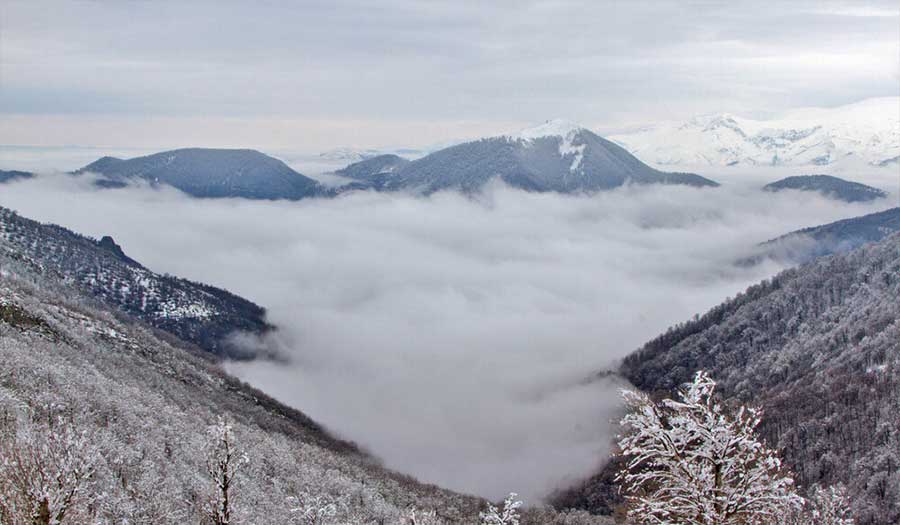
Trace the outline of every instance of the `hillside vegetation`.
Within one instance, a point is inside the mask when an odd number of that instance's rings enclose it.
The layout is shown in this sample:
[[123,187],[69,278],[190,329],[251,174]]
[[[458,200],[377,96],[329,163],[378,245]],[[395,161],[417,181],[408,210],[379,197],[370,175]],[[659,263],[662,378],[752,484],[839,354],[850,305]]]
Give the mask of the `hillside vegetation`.
[[[900,233],[848,253],[824,257],[811,264],[791,269],[753,287],[696,319],[674,327],[625,359],[620,372],[642,391],[662,395],[689,381],[697,369],[706,371],[717,380],[723,398],[763,407],[763,418],[759,430],[764,440],[779,451],[801,486],[846,484],[857,524],[894,524],[900,517],[900,345]],[[617,505],[618,497],[611,480],[618,465],[614,462],[580,487],[559,495],[557,504],[608,512]]]
[[[396,524],[403,523],[476,523],[488,504],[480,499],[447,491],[390,471],[353,444],[335,438],[309,418],[227,375],[193,346],[104,305],[66,275],[43,267],[13,242],[0,237],[0,379],[0,451],[6,466],[25,464],[35,472],[54,473],[49,478],[29,475],[24,483],[34,488],[29,480],[60,479],[40,488],[38,496],[47,495],[46,524],[66,500],[66,487],[79,485],[61,523],[208,523],[208,507],[213,484],[208,472],[209,432],[227,424],[246,462],[235,478],[230,503],[236,523]],[[523,513],[522,523],[590,524],[604,522],[581,512],[563,514],[537,506]],[[17,494],[18,470],[0,467],[2,495]],[[0,497],[0,523],[18,523],[4,513],[13,499]],[[105,268],[107,259],[96,263]]]

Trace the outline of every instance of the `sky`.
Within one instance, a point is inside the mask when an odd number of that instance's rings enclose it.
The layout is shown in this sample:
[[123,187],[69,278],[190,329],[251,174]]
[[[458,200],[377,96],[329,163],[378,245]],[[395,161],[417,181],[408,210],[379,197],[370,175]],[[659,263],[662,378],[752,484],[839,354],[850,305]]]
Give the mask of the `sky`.
[[900,8],[895,1],[847,2],[809,1],[776,2],[548,1],[519,2],[321,1],[284,2],[176,1],[78,1],[6,0],[0,4],[0,144],[50,146],[76,145],[114,148],[233,147],[316,152],[338,147],[419,147],[511,131],[552,118],[566,118],[603,132],[638,124],[721,111],[760,117],[803,106],[831,107],[877,96],[896,96],[900,79]]

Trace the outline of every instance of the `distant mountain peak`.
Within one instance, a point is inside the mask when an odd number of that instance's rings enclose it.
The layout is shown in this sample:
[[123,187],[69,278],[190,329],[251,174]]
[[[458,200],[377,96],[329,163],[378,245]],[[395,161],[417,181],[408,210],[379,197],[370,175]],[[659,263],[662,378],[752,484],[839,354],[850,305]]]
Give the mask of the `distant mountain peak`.
[[[406,190],[424,194],[451,189],[467,192],[479,191],[490,180],[500,180],[511,186],[528,191],[574,193],[608,190],[628,184],[679,184],[714,187],[717,183],[694,174],[661,172],[641,162],[623,148],[572,122],[556,119],[514,134],[489,137],[452,146],[403,164],[389,173],[376,166],[378,188],[389,191]],[[362,171],[382,161],[379,157],[351,168]],[[348,176],[349,166],[343,174]]]
[[507,135],[509,138],[528,141],[540,138],[551,137],[558,137],[567,138],[587,129],[574,122],[563,119],[550,119],[541,124],[524,129],[513,135]]
[[379,150],[371,149],[360,149],[349,147],[336,148],[320,153],[319,157],[326,160],[341,161],[347,161],[351,163],[359,162],[383,154]]
[[97,243],[97,247],[103,248],[111,252],[120,259],[136,266],[142,266],[137,262],[126,255],[120,245],[116,243],[112,237],[107,235],[102,237]]
[[571,158],[569,165],[569,173],[577,173],[582,167],[586,145],[583,141],[576,141],[581,132],[590,131],[574,122],[563,119],[550,119],[539,125],[524,129],[513,135],[505,135],[504,138],[515,142],[523,142],[530,144],[539,139],[558,138],[558,151],[560,158]]
[[742,137],[746,137],[746,133],[742,128],[739,118],[729,113],[716,113],[697,116],[693,118],[687,123],[682,126],[681,129],[686,129],[690,128],[701,129],[705,132],[727,129],[731,130]]
[[887,167],[900,153],[900,97],[885,97],[832,108],[808,108],[789,111],[779,116],[763,119],[742,117],[727,113],[718,113],[699,115],[682,122],[666,122],[634,129],[611,137],[614,142],[622,145],[642,160],[657,166],[760,166],[765,165],[818,166],[840,164],[846,168]]
[[182,148],[129,159],[104,157],[76,171],[76,174],[88,172],[95,173],[101,177],[96,183],[100,187],[112,188],[126,185],[133,181],[142,180],[154,185],[168,185],[192,196],[209,198],[238,197],[254,199],[298,199],[322,193],[317,182],[295,171],[280,160],[255,150],[245,149]]

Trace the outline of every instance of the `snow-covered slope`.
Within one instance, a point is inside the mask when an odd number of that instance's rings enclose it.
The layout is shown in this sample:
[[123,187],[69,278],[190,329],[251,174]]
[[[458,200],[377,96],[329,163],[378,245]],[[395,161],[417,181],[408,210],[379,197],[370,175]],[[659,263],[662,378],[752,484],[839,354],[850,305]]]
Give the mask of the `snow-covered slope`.
[[20,216],[11,210],[0,207],[0,254],[13,253],[16,259],[36,271],[58,277],[104,304],[177,336],[215,355],[236,358],[250,358],[255,356],[229,342],[229,335],[237,331],[262,335],[273,328],[265,322],[265,310],[254,303],[218,288],[153,272],[127,256],[111,237],[105,237],[97,241],[58,226],[39,223]]
[[[841,483],[847,488],[848,509],[857,525],[894,525],[900,522],[900,474],[895,457],[900,446],[900,427],[896,424],[900,403],[900,288],[900,234],[881,233],[880,228],[896,222],[897,214],[891,211],[802,231],[816,243],[864,238],[881,241],[813,260],[810,264],[790,269],[747,289],[703,315],[673,327],[624,359],[619,371],[645,393],[672,391],[702,369],[718,379],[719,392],[724,398],[761,407],[763,415],[759,433],[768,445],[778,449],[800,488]],[[560,493],[557,506],[610,511],[621,497],[612,481],[618,465],[612,461],[579,488]]]
[[718,166],[753,165],[820,166],[848,163],[864,166],[887,167],[900,165],[900,97],[874,98],[835,108],[814,108],[791,111],[776,119],[757,120],[726,114],[698,116],[686,122],[666,122],[609,137],[645,162],[661,166]]
[[357,149],[349,147],[340,147],[320,153],[319,157],[325,160],[346,162],[347,163],[355,163],[383,154],[379,150],[371,149]]

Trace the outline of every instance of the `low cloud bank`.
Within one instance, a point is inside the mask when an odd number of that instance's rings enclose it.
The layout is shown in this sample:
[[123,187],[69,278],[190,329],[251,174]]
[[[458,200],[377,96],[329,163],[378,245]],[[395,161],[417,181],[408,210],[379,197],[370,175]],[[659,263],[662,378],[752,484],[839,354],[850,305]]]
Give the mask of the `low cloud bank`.
[[530,194],[496,185],[475,200],[448,193],[426,198],[358,192],[338,199],[289,202],[190,199],[175,191],[143,188],[96,191],[83,179],[50,175],[2,187],[0,203],[29,217],[60,224],[91,236],[112,235],[129,255],[154,270],[222,286],[266,306],[280,331],[263,342],[287,354],[290,364],[265,362],[233,363],[227,369],[372,451],[391,467],[444,486],[495,498],[515,490],[533,502],[557,487],[590,473],[607,456],[612,420],[617,417],[619,384],[611,379],[589,380],[595,372],[613,367],[619,359],[672,324],[688,319],[779,270],[772,265],[741,269],[730,264],[756,244],[795,229],[884,209],[889,203],[841,204],[804,192],[763,193],[747,184],[711,189],[672,187],[625,188],[592,196]]

